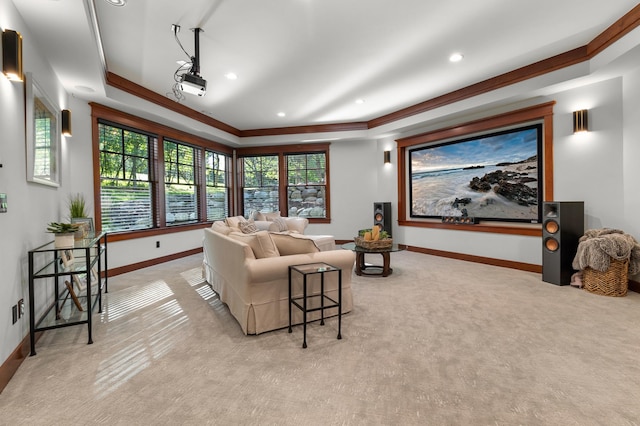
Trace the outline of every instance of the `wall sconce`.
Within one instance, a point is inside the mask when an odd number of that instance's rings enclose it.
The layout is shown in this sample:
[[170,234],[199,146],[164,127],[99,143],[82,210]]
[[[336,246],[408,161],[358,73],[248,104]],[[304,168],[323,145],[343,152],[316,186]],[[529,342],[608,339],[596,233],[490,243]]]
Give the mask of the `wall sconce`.
[[384,152],[384,164],[389,164],[391,163],[391,159],[390,156],[391,152],[387,150],[385,151]]
[[72,135],[71,124],[71,111],[67,109],[63,109],[61,113],[61,131],[62,135],[66,137],[71,137]]
[[588,112],[587,108],[582,110],[576,111],[573,112],[573,133],[585,132],[589,131],[588,130]]
[[22,37],[18,32],[11,30],[4,30],[2,33],[2,71],[9,80],[16,81],[23,81],[22,52]]

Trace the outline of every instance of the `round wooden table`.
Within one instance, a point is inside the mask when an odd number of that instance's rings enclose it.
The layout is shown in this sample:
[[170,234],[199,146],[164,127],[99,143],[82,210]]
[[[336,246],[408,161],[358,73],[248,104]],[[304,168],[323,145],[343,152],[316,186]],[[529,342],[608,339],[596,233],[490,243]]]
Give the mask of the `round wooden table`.
[[[341,245],[342,249],[353,250],[356,254],[356,274],[360,276],[365,275],[380,276],[385,277],[391,274],[393,270],[390,266],[390,253],[401,251],[406,249],[406,245],[393,244],[389,247],[380,249],[366,248],[357,245],[353,242]],[[383,265],[374,265],[365,263],[365,254],[380,254],[383,259]]]

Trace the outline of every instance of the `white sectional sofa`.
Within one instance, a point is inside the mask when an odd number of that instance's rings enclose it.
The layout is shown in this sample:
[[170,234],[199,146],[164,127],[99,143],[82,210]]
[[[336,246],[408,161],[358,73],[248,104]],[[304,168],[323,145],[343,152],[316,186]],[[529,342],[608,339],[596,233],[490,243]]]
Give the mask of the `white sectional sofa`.
[[[263,230],[246,234],[228,223],[234,224],[233,218],[226,223],[221,221],[214,222],[213,226],[204,230],[204,256],[203,269],[206,280],[229,308],[232,315],[236,318],[245,334],[258,334],[288,326],[288,283],[289,265],[324,262],[342,269],[342,312],[347,313],[352,309],[353,303],[351,288],[351,277],[355,262],[355,254],[349,250],[332,250],[320,251],[315,241],[309,236],[299,233],[287,233]],[[325,279],[325,294],[337,301],[338,296],[337,285],[337,273],[327,273]],[[301,277],[294,275],[294,297],[301,294]],[[311,276],[312,292],[319,292],[319,274]],[[293,323],[297,324],[303,322],[300,310],[293,308]],[[319,318],[319,311],[309,315],[311,320]],[[328,316],[337,314],[337,308],[324,314]]]

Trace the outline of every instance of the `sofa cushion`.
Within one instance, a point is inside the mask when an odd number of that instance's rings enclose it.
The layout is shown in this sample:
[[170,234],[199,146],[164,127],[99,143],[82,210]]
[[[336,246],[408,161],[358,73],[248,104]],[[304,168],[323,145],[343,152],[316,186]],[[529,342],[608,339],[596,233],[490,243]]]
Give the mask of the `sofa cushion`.
[[227,224],[223,221],[214,221],[212,225],[212,229],[215,231],[224,235],[228,235],[233,229],[226,225]]
[[246,221],[246,219],[242,216],[235,216],[231,217],[226,217],[225,222],[229,227],[234,228],[238,228],[239,230],[239,225],[241,221]]
[[258,231],[258,229],[254,221],[248,221],[244,220],[246,221],[241,221],[239,224],[239,229],[240,229],[242,233],[247,234],[254,233]]
[[287,256],[287,255],[311,253],[320,251],[319,247],[316,245],[315,241],[307,237],[297,234],[272,233],[271,237],[277,248],[281,256]]
[[268,231],[260,231],[250,234],[245,234],[235,231],[228,234],[229,237],[242,242],[250,246],[254,254],[257,259],[273,257],[278,257],[280,254]]

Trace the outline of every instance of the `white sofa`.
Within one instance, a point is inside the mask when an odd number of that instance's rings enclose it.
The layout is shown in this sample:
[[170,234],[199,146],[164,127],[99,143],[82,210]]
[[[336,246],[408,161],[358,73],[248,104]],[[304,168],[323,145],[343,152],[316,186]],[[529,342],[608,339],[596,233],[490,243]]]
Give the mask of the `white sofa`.
[[[342,312],[347,313],[352,309],[353,303],[351,288],[351,277],[355,262],[355,254],[349,250],[336,250],[320,251],[314,241],[305,235],[297,233],[288,234],[263,230],[249,234],[244,234],[218,220],[212,227],[204,229],[204,259],[203,266],[205,278],[239,323],[244,334],[258,334],[288,326],[288,287],[289,265],[324,262],[342,269]],[[325,294],[337,301],[338,296],[337,285],[337,272],[325,273]],[[294,273],[294,298],[302,293],[301,284],[302,280],[299,274]],[[311,294],[319,292],[319,273],[308,277],[311,281]],[[302,323],[302,313],[293,307],[293,324]],[[318,319],[321,313],[317,311],[308,315],[310,320]],[[325,316],[337,315],[337,308],[325,313]]]

